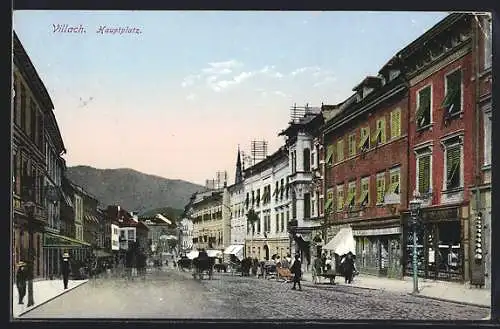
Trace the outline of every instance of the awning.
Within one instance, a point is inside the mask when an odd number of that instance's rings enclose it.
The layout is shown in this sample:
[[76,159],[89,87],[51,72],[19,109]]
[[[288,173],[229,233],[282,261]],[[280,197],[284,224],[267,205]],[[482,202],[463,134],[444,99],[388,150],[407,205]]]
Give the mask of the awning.
[[243,250],[244,246],[242,245],[230,245],[224,252],[224,254],[234,255],[235,256],[240,260],[244,259],[243,258]]
[[48,233],[44,233],[44,247],[60,247],[64,248],[64,247],[68,248],[77,247],[88,247],[92,246],[88,243],[71,238],[60,235]]
[[207,253],[209,257],[220,257],[222,256],[222,252],[219,250],[206,250]]
[[350,228],[343,228],[337,233],[335,237],[328,242],[323,248],[323,249],[332,251],[337,254],[341,256],[350,252],[355,255],[356,249],[356,243],[354,238],[352,229]]

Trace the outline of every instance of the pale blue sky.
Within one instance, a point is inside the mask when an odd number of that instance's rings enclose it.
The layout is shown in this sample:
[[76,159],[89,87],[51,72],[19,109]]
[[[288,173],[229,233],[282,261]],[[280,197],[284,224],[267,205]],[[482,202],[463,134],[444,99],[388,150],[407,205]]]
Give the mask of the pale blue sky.
[[[54,101],[56,115],[68,152],[66,158],[68,165],[86,164],[100,168],[127,167],[169,178],[178,178],[201,184],[220,170],[227,170],[232,183],[238,143],[243,150],[248,150],[252,138],[269,140],[271,153],[284,142],[276,134],[287,125],[291,106],[295,103],[302,105],[336,104],[351,95],[351,89],[367,75],[373,75],[397,52],[447,15],[443,13],[403,12],[229,12],[185,11],[165,12],[15,11],[13,21],[14,28]],[[103,35],[95,33],[101,24],[110,27],[138,27],[142,34]],[[84,25],[86,34],[54,33],[54,24]],[[85,105],[81,105],[80,99],[94,98]]]

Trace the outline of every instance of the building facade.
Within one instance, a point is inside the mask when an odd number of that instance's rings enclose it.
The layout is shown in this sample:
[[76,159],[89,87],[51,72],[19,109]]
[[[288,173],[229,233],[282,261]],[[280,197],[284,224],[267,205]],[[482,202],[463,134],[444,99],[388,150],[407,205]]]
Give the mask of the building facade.
[[224,232],[223,209],[222,203],[223,195],[223,190],[210,190],[208,191],[195,193],[193,198],[190,203],[190,208],[189,212],[193,222],[193,244],[196,249],[211,249],[224,250],[223,237]]
[[[407,158],[407,131],[406,126],[408,97],[405,82],[399,70],[394,67],[392,60],[375,76],[366,77],[359,85],[354,88],[355,94],[344,103],[339,114],[326,123],[324,130],[324,141],[326,150],[326,200],[325,209],[331,229],[330,240],[342,227],[351,226],[356,242],[356,260],[359,271],[389,277],[402,277],[400,209],[406,209],[406,173],[408,169]],[[392,195],[392,204],[386,204],[386,195]]]
[[[163,252],[171,252],[173,248],[169,247],[170,246],[165,239],[165,237],[169,237],[170,240],[175,238],[175,242],[177,242],[179,238],[179,232],[173,223],[168,223],[162,219],[155,216],[151,217],[144,217],[139,219],[148,229],[148,245],[146,250],[154,253]],[[160,237],[164,236],[164,239]]]
[[[13,177],[12,196],[13,200],[12,241],[12,268],[16,268],[15,264],[22,260],[29,263],[28,250],[30,238],[33,245],[33,272],[35,277],[43,276],[43,234],[47,225],[47,210],[45,206],[45,195],[44,190],[46,171],[44,121],[45,115],[52,111],[54,107],[46,89],[16,33],[14,31],[13,42],[13,87],[12,114],[12,159]],[[34,205],[32,217],[25,207],[27,205]],[[33,229],[33,234],[31,238],[29,232],[30,224]]]
[[192,220],[186,217],[183,217],[179,224],[180,235],[179,233],[179,242],[180,252],[188,252],[192,250],[193,248],[194,226]]
[[63,251],[59,246],[47,245],[47,241],[51,236],[60,234],[61,228],[61,203],[64,203],[62,192],[62,180],[66,167],[65,162],[62,156],[66,151],[56,119],[53,111],[49,111],[45,116],[44,134],[45,136],[45,164],[47,170],[44,183],[45,195],[45,207],[47,210],[47,224],[44,235],[43,242],[43,255],[45,267],[44,274],[45,277],[53,277],[60,274],[60,261]]
[[[492,82],[492,22],[491,13],[483,15],[474,15],[472,22],[473,43],[472,50],[474,60],[473,67],[475,86],[475,98],[474,139],[476,156],[477,160],[474,165],[476,181],[471,195],[471,217],[480,222],[484,229],[483,238],[478,241],[480,245],[471,249],[470,257],[473,261],[471,265],[471,284],[484,285],[487,290],[491,287],[491,209],[492,204],[491,189],[492,121],[492,104],[491,100]],[[483,253],[476,253],[476,249],[483,249]],[[475,235],[477,230],[471,230],[471,234]]]
[[247,225],[245,247],[245,256],[255,258],[260,260],[269,259],[275,254],[283,257],[290,252],[290,240],[288,234],[288,223],[290,219],[290,206],[291,194],[289,191],[287,179],[288,175],[288,151],[285,147],[281,147],[280,149],[260,162],[244,170],[244,194],[245,214],[252,212],[256,214],[256,220],[253,224],[247,220]]
[[304,115],[293,118],[288,127],[280,135],[286,136],[286,146],[289,152],[289,174],[288,179],[291,195],[291,206],[292,210],[289,228],[289,232],[293,240],[292,247],[292,253],[300,253],[306,271],[310,268],[313,259],[318,253],[317,247],[321,241],[323,226],[323,201],[321,168],[319,163],[322,150],[320,142],[320,129],[324,122],[321,108],[313,108],[306,106]]
[[[398,57],[404,62],[406,78],[409,85],[409,187],[407,191],[409,200],[415,197],[422,201],[421,218],[418,234],[418,242],[419,276],[440,280],[468,281],[471,261],[470,252],[474,240],[469,238],[472,225],[470,204],[471,198],[471,187],[476,183],[474,178],[476,157],[473,129],[475,118],[475,93],[473,79],[472,37],[471,26],[473,14],[451,14],[398,53]],[[412,274],[411,260],[412,256],[411,248],[405,248],[406,274]],[[409,241],[410,229],[405,225],[404,241]],[[408,213],[402,223],[408,223]]]

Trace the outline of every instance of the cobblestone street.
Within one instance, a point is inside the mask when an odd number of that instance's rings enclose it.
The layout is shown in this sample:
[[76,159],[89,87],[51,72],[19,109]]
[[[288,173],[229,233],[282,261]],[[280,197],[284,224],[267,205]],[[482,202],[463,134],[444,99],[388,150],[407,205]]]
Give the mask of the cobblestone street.
[[57,317],[74,318],[192,318],[257,319],[384,319],[479,320],[488,315],[488,309],[432,300],[378,290],[364,289],[343,285],[314,285],[303,282],[303,291],[292,291],[290,283],[283,283],[271,280],[216,274],[213,280],[194,280],[190,274],[170,269],[166,272],[155,272],[148,275],[146,281],[138,279],[133,281],[102,279],[87,283],[22,316],[21,318],[53,318]]

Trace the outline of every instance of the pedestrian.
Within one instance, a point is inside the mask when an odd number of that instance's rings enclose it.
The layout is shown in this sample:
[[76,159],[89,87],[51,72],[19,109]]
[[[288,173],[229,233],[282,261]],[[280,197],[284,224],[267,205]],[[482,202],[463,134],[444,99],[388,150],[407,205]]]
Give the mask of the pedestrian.
[[27,276],[26,267],[26,263],[22,261],[21,260],[18,264],[18,269],[16,273],[16,284],[18,291],[19,299],[18,304],[23,304],[23,300],[25,295],[26,295],[26,284]]
[[299,290],[302,290],[300,281],[302,276],[301,263],[299,254],[295,254],[295,259],[290,269],[291,273],[294,274],[293,281],[293,285],[292,290],[296,290],[296,284],[298,284],[299,288]]
[[68,287],[69,273],[70,275],[71,269],[71,264],[69,258],[69,253],[65,252],[63,255],[62,264],[62,272],[64,289],[67,289]]
[[345,283],[347,284],[351,284],[352,282],[354,271],[354,262],[353,255],[350,251],[345,257],[343,262]]

